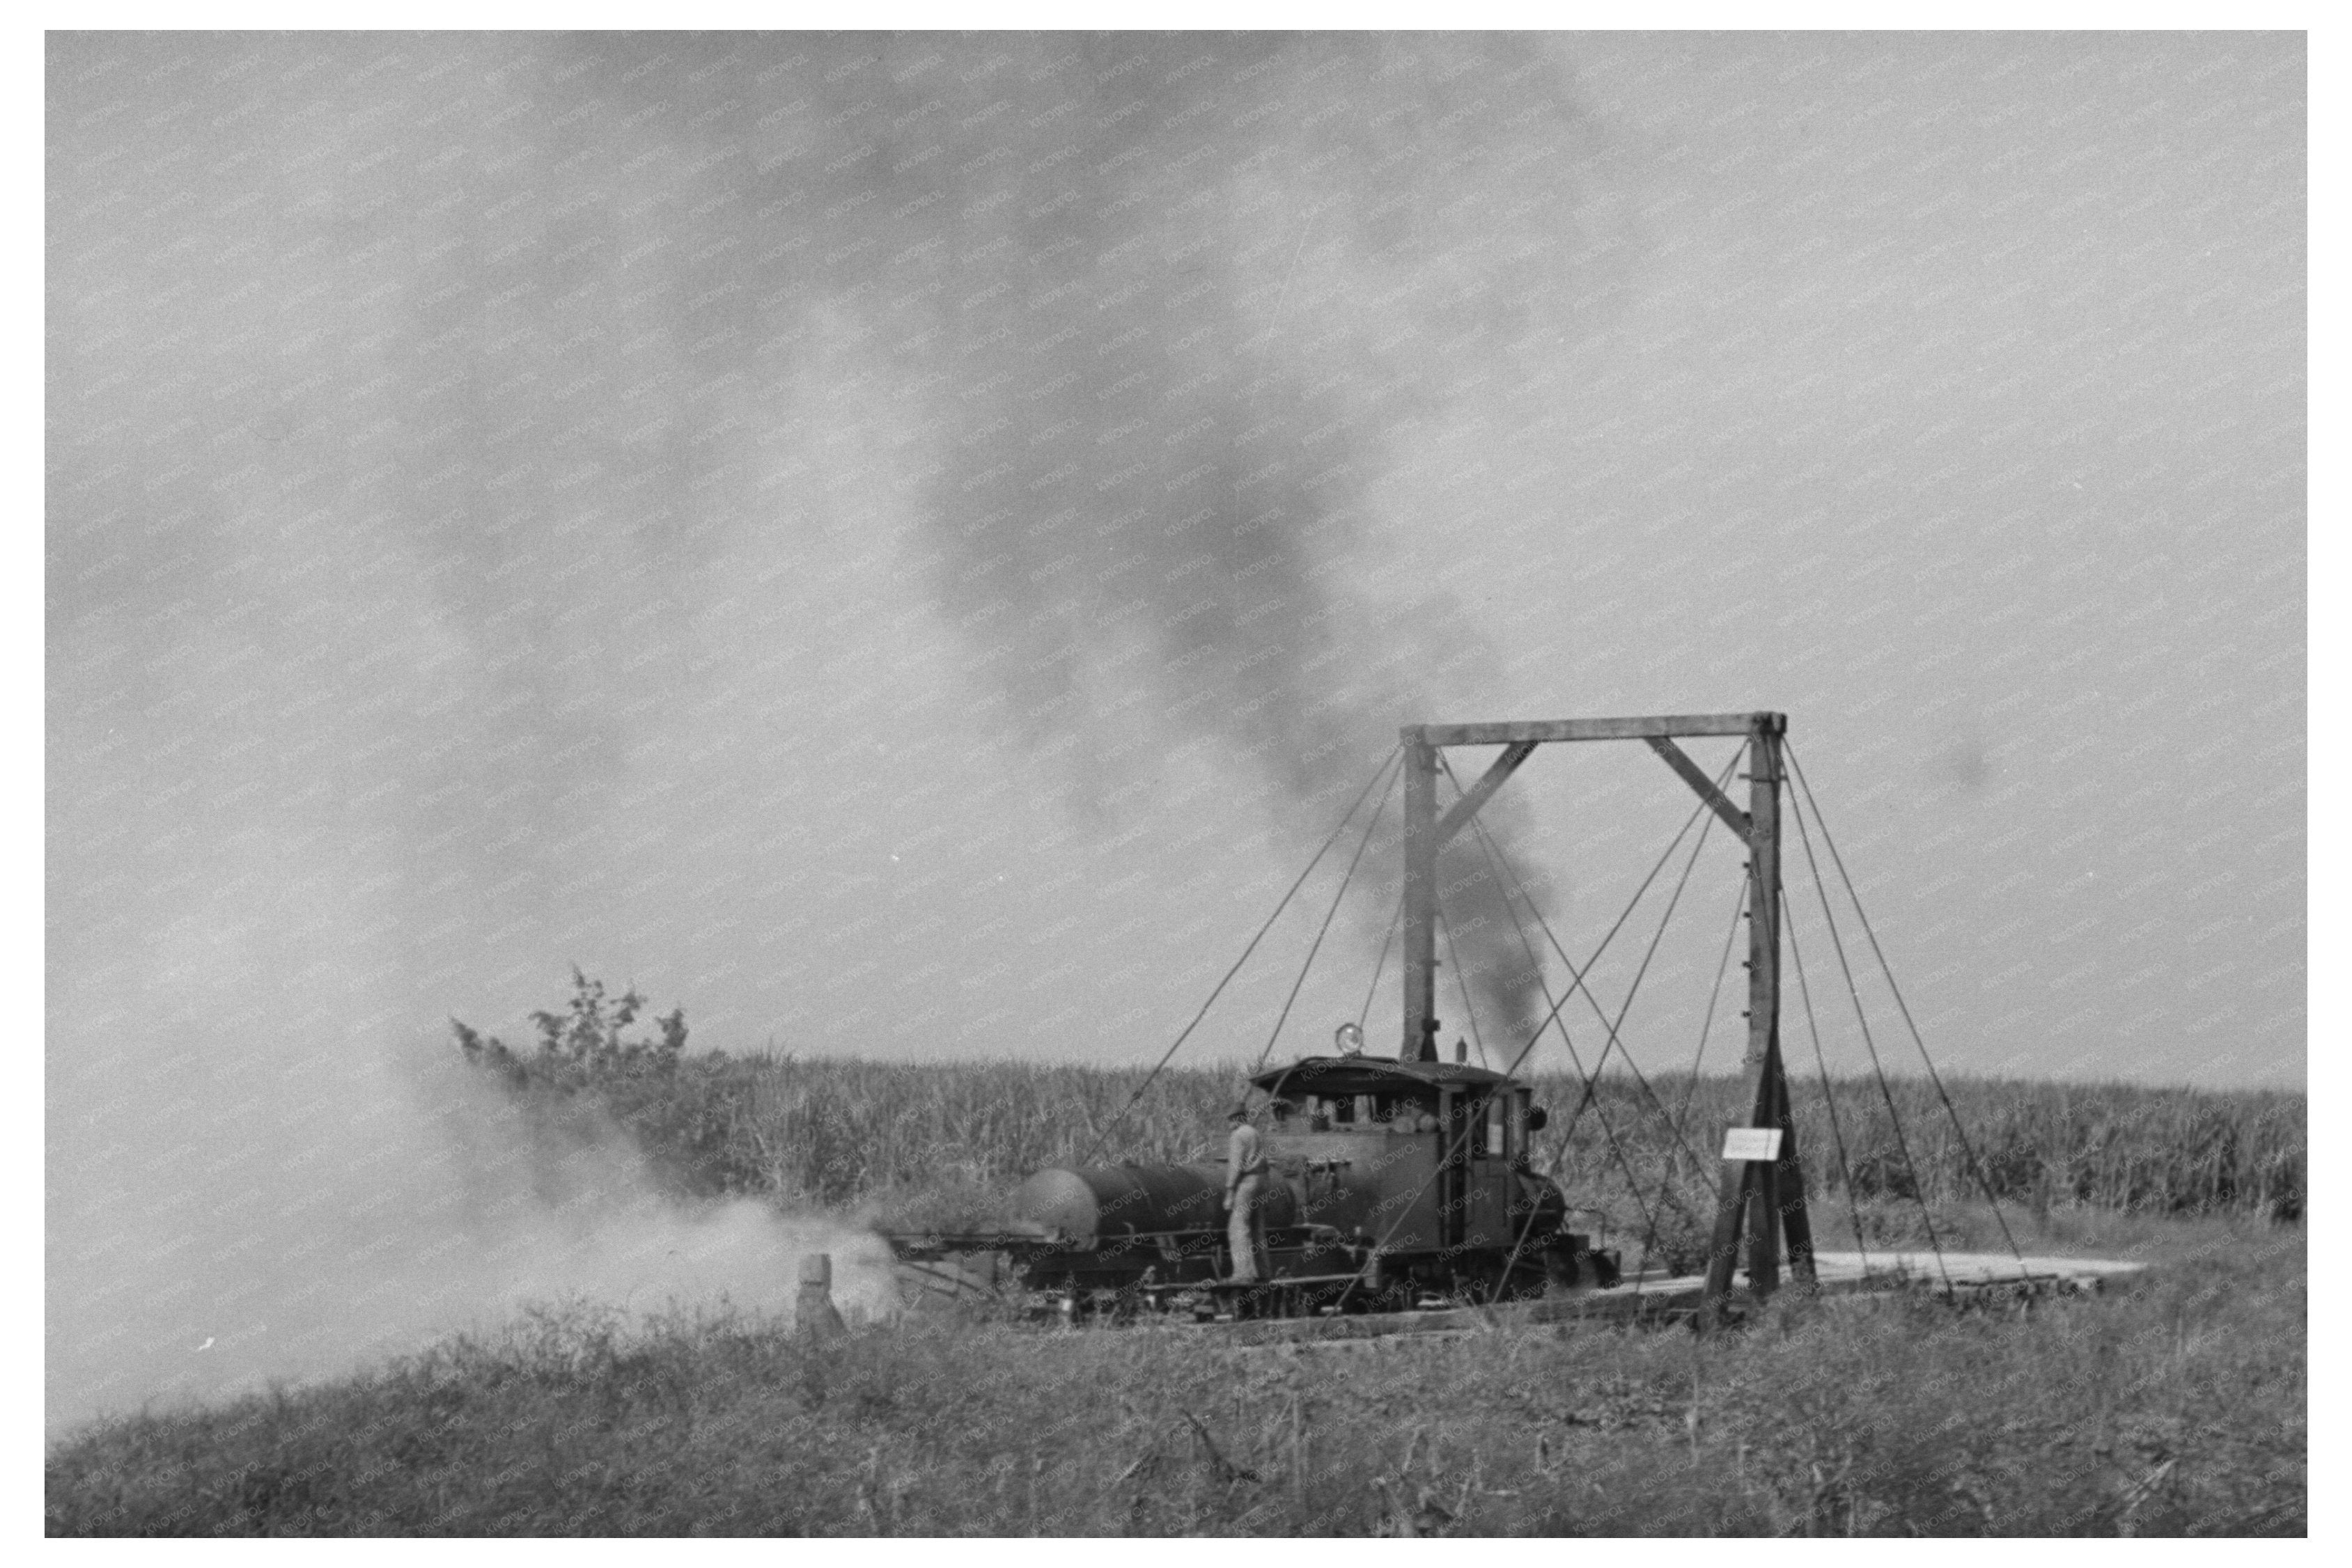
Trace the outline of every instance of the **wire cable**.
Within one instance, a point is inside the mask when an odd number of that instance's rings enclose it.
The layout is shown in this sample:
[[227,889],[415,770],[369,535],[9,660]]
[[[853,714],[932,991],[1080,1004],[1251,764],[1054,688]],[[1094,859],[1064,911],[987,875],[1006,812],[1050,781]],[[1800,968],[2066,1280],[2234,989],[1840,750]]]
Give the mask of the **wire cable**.
[[[1507,876],[1555,953],[1570,971],[1570,984],[1543,1019],[1539,1021],[1528,1042],[1508,1071],[1513,1071],[1545,1030],[1552,1025],[1569,996],[1581,993],[1605,1028],[1611,1030],[1609,1041],[1605,1043],[1602,1061],[1597,1061],[1593,1071],[1597,1074],[1609,1051],[1618,1043],[1607,1013],[1585,982],[1585,977],[1601,958],[1679,846],[1683,837],[1706,809],[1704,803],[1695,809],[1653,866],[1622,911],[1580,968],[1568,956],[1524,884],[1509,868],[1481,825],[1474,818],[1469,826],[1485,846],[1490,860],[1497,864],[1497,879]],[[1737,762],[1736,758],[1717,779],[1718,789]],[[1628,1053],[1628,1061],[1647,1091],[1647,1082]],[[1563,1040],[1569,1038],[1563,1022],[1560,1026]],[[1543,988],[1548,1000],[1551,995],[1546,985]],[[1584,1081],[1589,1087],[1591,1078],[1586,1077]]]
[[1401,740],[1376,769],[1299,875],[1191,1020],[1178,1035],[1125,1104],[1099,1134],[1079,1166],[1089,1164],[1188,1038],[1192,1034],[1215,1001],[1237,974],[1339,837],[1389,768],[1402,758],[1403,748]]
[[[1738,888],[1733,918],[1726,939],[1691,1070],[1683,1095],[1671,1124],[1679,1151],[1696,1170],[1700,1163],[1685,1139],[1688,1113],[1724,977],[1727,970],[1729,952],[1738,926],[1740,911],[1747,902],[1748,890],[1744,883]],[[1659,1183],[1659,1201],[1650,1212],[1662,1210],[1669,1196],[1696,1221],[1697,1217],[1686,1200],[1682,1198],[1677,1183],[1678,1171],[1670,1150],[1666,1161],[1667,1168]],[[1644,1235],[1636,1270],[1636,1291],[1654,1239],[1654,1220]]]
[[1446,946],[1448,966],[1453,968],[1472,1038],[1482,1068],[1489,1066],[1476,1019],[1475,1009],[1465,973],[1460,964],[1449,922],[1441,905],[1437,910],[1438,924]]
[[[1636,891],[1632,900],[1604,936],[1585,966],[1587,971],[1597,961],[1622,926],[1675,852],[1700,813],[1708,810],[1703,801],[1695,810],[1691,817],[1687,818]],[[1471,1128],[1465,1124],[1453,1145],[1443,1152],[1437,1166],[1400,1209],[1399,1213],[1373,1246],[1373,1252],[1377,1255],[1402,1225],[1440,1173],[1450,1166],[1462,1149],[1466,1146]],[[1552,1003],[1547,1016],[1538,1022],[1525,1044],[1521,1046],[1508,1067],[1504,1069],[1502,1075],[1507,1078],[1514,1076],[1545,1030],[1556,1020],[1570,992],[1563,992],[1560,998]],[[1343,1304],[1360,1281],[1360,1275],[1343,1289],[1337,1304]],[[1551,1167],[1556,1170],[1568,1145],[1563,1140],[1554,1156]],[[1548,925],[1542,922],[1539,911],[1537,911],[1537,919],[1557,949],[1558,944],[1556,936],[1552,936]],[[1574,971],[1571,964],[1572,978],[1579,988],[1583,986],[1583,971]],[[1737,767],[1737,757],[1727,765],[1717,782],[1719,788],[1723,779],[1727,779],[1732,767]],[[1637,1207],[1643,1207],[1638,1183],[1633,1183],[1633,1197]],[[1505,1278],[1507,1278],[1507,1269],[1515,1264],[1517,1252],[1516,1247],[1510,1261],[1506,1264]],[[1472,830],[1483,837],[1483,830],[1474,818],[1471,823]],[[1563,1039],[1567,1039],[1564,1023],[1561,1027]],[[1607,1015],[1603,1011],[1602,1016],[1605,1023]],[[1458,789],[1459,783],[1457,779],[1454,782]],[[1548,985],[1544,989],[1549,997]],[[1530,910],[1534,907],[1530,899]],[[1596,1000],[1593,1004],[1599,1011]]]
[[[1688,832],[1691,826],[1707,808],[1703,801],[1685,821],[1592,955],[1580,970],[1569,958],[1522,883],[1509,871],[1507,860],[1501,856],[1491,837],[1474,817],[1469,823],[1475,837],[1481,844],[1487,857],[1491,873],[1519,932],[1523,945],[1528,946],[1531,967],[1537,971],[1539,988],[1551,1005],[1544,1019],[1539,1022],[1506,1072],[1507,1076],[1513,1075],[1546,1030],[1557,1022],[1585,1089],[1585,1100],[1580,1103],[1578,1114],[1580,1120],[1585,1103],[1591,1103],[1595,1082],[1610,1049],[1619,1042],[1618,1030],[1649,965],[1646,956],[1614,1023],[1584,984],[1584,977],[1624,925]],[[1609,1040],[1591,1073],[1586,1073],[1559,1013],[1567,998],[1580,988],[1609,1032]],[[1514,885],[1549,942],[1570,970],[1572,987],[1556,1000],[1552,999],[1549,986],[1541,979],[1540,967],[1518,922],[1517,910],[1510,898]],[[1645,1234],[1654,1234],[1655,1221],[1649,1205],[1643,1200],[1641,1182],[1633,1173],[1620,1140],[1603,1111],[1601,1117],[1605,1137],[1626,1176],[1630,1195],[1645,1225]],[[1490,1301],[1499,1293],[1524,1247],[1526,1237],[1532,1229],[1534,1212],[1532,1207],[1495,1286]],[[1665,1117],[1664,1107],[1627,1051],[1625,1054],[1629,1065],[1662,1117]],[[1546,1173],[1546,1179],[1550,1179],[1557,1172],[1570,1145],[1570,1139],[1565,1134],[1558,1143]],[[1736,755],[1717,777],[1717,785],[1719,789],[1738,762]],[[1462,792],[1460,783],[1441,754],[1440,760],[1458,794]],[[1675,898],[1678,900],[1682,887],[1687,881],[1691,865],[1686,864],[1682,880],[1678,883]],[[1670,919],[1675,904],[1670,902],[1657,936],[1663,936],[1664,919]],[[1654,955],[1657,937],[1654,937],[1649,953]],[[1699,843],[1703,844],[1706,830],[1702,829]],[[1695,862],[1697,848],[1695,844],[1691,864]],[[1572,1120],[1570,1130],[1571,1134],[1575,1124]]]
[[[1597,1093],[1597,1081],[1612,1049],[1622,1044],[1621,1033],[1622,1026],[1682,895],[1715,820],[1713,813],[1708,811],[1664,913],[1624,998],[1615,1020],[1609,1025],[1609,1039],[1596,1065],[1593,1075],[1587,1080],[1585,1100],[1589,1103]],[[1675,1133],[1678,1142],[1682,1142],[1681,1135],[1656,1093],[1626,1048],[1621,1051],[1659,1114]],[[1581,1102],[1577,1114],[1572,1117],[1562,1139],[1563,1146],[1580,1118],[1582,1107]]]
[[[1616,924],[1580,972],[1568,958],[1557,937],[1542,916],[1532,897],[1514,875],[1511,880],[1518,888],[1519,897],[1527,903],[1529,912],[1555,951],[1570,968],[1576,988],[1580,988],[1610,1034],[1602,1053],[1590,1073],[1586,1073],[1570,1042],[1571,1060],[1576,1062],[1584,1091],[1576,1113],[1571,1119],[1568,1128],[1555,1144],[1553,1154],[1545,1172],[1545,1179],[1555,1178],[1571,1145],[1572,1134],[1588,1104],[1599,1114],[1605,1139],[1626,1178],[1629,1194],[1643,1224],[1644,1239],[1642,1252],[1637,1261],[1636,1279],[1646,1265],[1649,1245],[1654,1238],[1657,1223],[1657,1210],[1643,1199],[1642,1183],[1633,1171],[1619,1137],[1598,1100],[1597,1090],[1598,1077],[1611,1050],[1622,1043],[1621,1031],[1622,1022],[1648,966],[1647,956],[1613,1022],[1584,981],[1584,977],[1643,897],[1679,845],[1682,838],[1706,808],[1703,801],[1684,822]],[[1685,1155],[1696,1163],[1681,1130],[1665,1113],[1663,1102],[1631,1055],[1629,1049],[1622,1052],[1640,1086],[1662,1119],[1665,1121]],[[1663,936],[1665,922],[1670,919],[1675,904],[1695,863],[1699,846],[1705,842],[1706,829],[1703,827],[1700,837],[1678,883],[1674,899],[1669,904],[1649,952],[1654,955],[1659,938]],[[1509,1263],[1515,1263],[1532,1228],[1533,1215],[1532,1209],[1514,1245]],[[1669,1197],[1695,1221],[1697,1218],[1679,1193],[1662,1186],[1661,1202]],[[1719,790],[1738,760],[1736,755],[1718,775],[1716,783]],[[1545,1024],[1554,1021],[1566,998],[1565,994],[1554,1004]],[[1564,1042],[1569,1040],[1564,1020],[1559,1025]],[[1490,858],[1496,858],[1490,841],[1487,846]],[[1543,1025],[1539,1025],[1536,1035],[1539,1038]],[[1507,862],[1502,862],[1502,869],[1507,870]],[[1550,998],[1548,986],[1544,994]],[[1474,831],[1479,826],[1473,821]],[[1507,892],[1507,908],[1509,904]]]
[[[1539,928],[1543,930],[1548,942],[1570,971],[1573,989],[1581,992],[1609,1033],[1601,1059],[1597,1060],[1592,1073],[1584,1077],[1585,1094],[1589,1101],[1596,1092],[1595,1085],[1599,1072],[1605,1064],[1609,1053],[1622,1044],[1617,1025],[1612,1023],[1606,1011],[1585,982],[1585,977],[1644,895],[1667,863],[1692,825],[1709,811],[1706,803],[1701,802],[1685,820],[1623,911],[1584,967],[1580,970],[1569,958],[1560,944],[1523,885],[1519,883],[1519,895],[1527,904]],[[1663,1103],[1628,1051],[1624,1051],[1629,1068],[1633,1071],[1639,1084],[1662,1117],[1665,1116]],[[1740,754],[1736,753],[1716,777],[1715,785],[1719,791],[1738,765]],[[1574,1130],[1577,1121],[1571,1120],[1569,1128],[1559,1140],[1552,1168],[1556,1169],[1568,1145],[1568,1134]],[[1689,1149],[1677,1130],[1677,1142],[1683,1144],[1686,1155]],[[1683,880],[1686,883],[1690,867],[1686,864]],[[1700,838],[1703,843],[1707,830],[1703,826]],[[1629,992],[1626,1007],[1630,1009],[1631,996]],[[1696,850],[1695,846],[1692,863],[1695,863]],[[1475,831],[1478,826],[1474,820],[1472,825]],[[1518,881],[1514,873],[1512,880],[1516,884]],[[1580,1103],[1578,1114],[1580,1120],[1582,1107]],[[1675,897],[1679,897],[1680,886],[1679,883]],[[1539,1025],[1538,1032],[1539,1036],[1543,1025]],[[1561,1030],[1566,1039],[1564,1024]],[[1624,1009],[1621,1009],[1621,1021]],[[1564,995],[1560,1006],[1565,1004]],[[1653,952],[1656,943],[1654,938]],[[1660,936],[1664,929],[1662,922]],[[1636,985],[1640,982],[1637,975]]]
[[1728,956],[1736,939],[1743,912],[1748,900],[1748,890],[1744,882],[1735,889],[1734,909],[1719,959],[1718,967],[1690,1072],[1675,1117],[1677,1129],[1687,1126],[1687,1115],[1698,1079],[1706,1048],[1711,1034],[1712,1019],[1717,1009],[1723,979],[1727,973]]
[[[1710,812],[1693,848],[1640,967],[1630,987],[1612,1032],[1613,1040],[1630,1009],[1635,995],[1675,912],[1715,819]],[[1622,1052],[1645,1091],[1686,1158],[1696,1164],[1696,1157],[1685,1139],[1682,1127],[1667,1115],[1664,1104],[1633,1060],[1629,1048]],[[1660,1204],[1648,1209],[1649,1224],[1645,1231],[1637,1266],[1637,1276],[1645,1266],[1655,1236],[1656,1218],[1668,1196],[1675,1197],[1677,1203],[1688,1212],[1688,1207],[1670,1186],[1671,1170],[1668,1182],[1662,1182]],[[1597,1095],[1598,1065],[1593,1078],[1588,1081],[1587,1094]],[[1572,1118],[1569,1131],[1572,1134],[1576,1120]]]
[[1389,954],[1392,947],[1401,924],[1402,901],[1401,894],[1397,907],[1393,912],[1366,995],[1356,1021],[1360,1031],[1366,1024]]
[[1784,884],[1781,897],[1782,926],[1789,937],[1792,964],[1795,968],[1835,1145],[1841,1181],[1846,1197],[1857,1249],[1865,1276],[1868,1270],[1867,1250],[1845,1145],[1813,1010],[1795,926],[1788,904]]
[[[1542,977],[1540,964],[1507,885],[1503,882],[1494,846],[1481,834],[1478,839],[1489,862],[1489,874],[1496,883],[1540,990],[1548,1003],[1554,1002],[1549,986]],[[1600,1118],[1610,1149],[1625,1178],[1637,1209],[1645,1225],[1651,1224],[1651,1211],[1642,1199],[1640,1184],[1604,1111]],[[1490,1305],[1499,1297],[1533,1228],[1538,1206],[1531,1202],[1507,1257],[1487,1298]],[[1554,1006],[1550,1022],[1559,1031],[1580,1082],[1590,1081],[1564,1019],[1558,1017],[1558,1004]],[[1546,1180],[1556,1175],[1565,1150],[1565,1145],[1556,1154],[1546,1174]],[[1529,907],[1540,925],[1540,913]]]
[[[1526,904],[1528,915],[1544,933],[1549,945],[1571,972],[1572,978],[1577,985],[1582,986],[1583,977],[1597,962],[1613,936],[1639,903],[1655,876],[1670,858],[1683,833],[1687,832],[1691,821],[1697,820],[1695,812],[1694,817],[1686,821],[1656,865],[1620,919],[1580,972],[1568,956],[1523,882],[1510,867],[1507,858],[1502,855],[1491,834],[1474,818],[1469,825],[1485,855],[1489,875],[1503,896],[1506,911],[1510,914],[1541,993],[1552,1008],[1544,1023],[1539,1024],[1529,1042],[1530,1049],[1540,1037],[1545,1028],[1557,1025],[1588,1098],[1594,1092],[1594,1082],[1611,1047],[1605,1043],[1602,1055],[1590,1073],[1585,1071],[1580,1054],[1576,1051],[1564,1019],[1558,1016],[1567,998],[1573,991],[1565,992],[1555,1003],[1548,984],[1541,977],[1541,964],[1526,935],[1524,925],[1519,920],[1517,905],[1513,902],[1513,893],[1516,888],[1517,899]],[[1582,992],[1610,1035],[1611,1042],[1617,1042],[1618,1030],[1641,982],[1642,975],[1638,972],[1616,1020],[1612,1022],[1587,986]],[[1604,1111],[1600,1113],[1604,1133],[1626,1174],[1637,1209],[1647,1218],[1650,1211],[1640,1197],[1640,1185],[1624,1161],[1620,1141]],[[1664,1115],[1663,1104],[1627,1051],[1624,1054],[1640,1084]],[[1548,1176],[1557,1173],[1569,1145],[1564,1135],[1558,1145],[1547,1173]],[[1449,766],[1446,770],[1458,793],[1462,790],[1458,779],[1454,778]],[[1647,960],[1645,956],[1642,971],[1646,972]],[[1686,883],[1689,870],[1686,866],[1684,878]],[[1656,943],[1654,937],[1651,951],[1654,952]],[[1670,903],[1667,914],[1671,916],[1673,906]],[[1519,1060],[1523,1061],[1527,1052],[1523,1050]],[[1703,828],[1701,837],[1703,841],[1706,833]],[[1597,1099],[1593,1105],[1599,1109]],[[1518,1063],[1515,1061],[1513,1071]]]
[[1266,1042],[1252,1070],[1253,1074],[1265,1063],[1304,985],[1340,904],[1375,831],[1402,769],[1401,766],[1390,774],[1388,785],[1382,791],[1301,967],[1279,1013]]
[[1790,814],[1798,823],[1799,834],[1824,915],[1825,923],[1852,999],[1879,1090],[1889,1114],[1891,1128],[1921,1211],[1924,1226],[1948,1292],[1953,1288],[1916,1164],[1913,1160],[1862,1002],[1827,896],[1825,882],[1821,878],[1802,812],[1792,797]]
[[1897,986],[1892,971],[1820,810],[1816,800],[1791,747],[1789,751],[1790,760],[1814,821],[1821,826],[1825,847],[1829,850],[1855,913],[1937,1095],[1959,1141],[1969,1167],[1990,1205],[1997,1223],[2023,1278],[2029,1273],[1990,1182]]

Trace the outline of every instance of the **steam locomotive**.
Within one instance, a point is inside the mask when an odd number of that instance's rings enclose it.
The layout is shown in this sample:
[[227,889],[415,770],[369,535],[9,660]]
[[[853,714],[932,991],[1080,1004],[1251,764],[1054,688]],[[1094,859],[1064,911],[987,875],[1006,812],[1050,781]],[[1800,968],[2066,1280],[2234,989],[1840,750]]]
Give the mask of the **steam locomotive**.
[[1013,1195],[1010,1224],[987,1235],[891,1237],[900,1258],[919,1262],[985,1250],[1006,1258],[1022,1283],[1069,1319],[1188,1312],[1202,1319],[1394,1311],[1615,1285],[1619,1257],[1570,1228],[1564,1192],[1528,1163],[1528,1136],[1546,1124],[1526,1084],[1467,1063],[1342,1055],[1307,1057],[1251,1079],[1269,1102],[1273,1123],[1263,1140],[1270,1169],[1263,1207],[1267,1266],[1256,1281],[1234,1281],[1223,1207],[1223,1167],[1218,1162],[1150,1166],[1126,1164],[1040,1170]]

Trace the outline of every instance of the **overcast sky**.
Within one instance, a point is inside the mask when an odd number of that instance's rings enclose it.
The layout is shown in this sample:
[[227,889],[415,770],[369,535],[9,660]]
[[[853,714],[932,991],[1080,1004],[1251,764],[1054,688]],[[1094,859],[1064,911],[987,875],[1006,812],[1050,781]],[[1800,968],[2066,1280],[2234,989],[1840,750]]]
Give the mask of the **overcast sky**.
[[[582,968],[687,1009],[695,1045],[894,1058],[1154,1059],[1410,721],[1778,708],[1931,1050],[1955,1071],[2291,1085],[2304,1079],[2305,47],[2297,36],[646,38],[54,36],[48,48],[47,1046],[52,1232],[90,1229],[272,1139],[327,1149],[445,1054],[449,1014],[516,1039]],[[1570,951],[1589,949],[1691,808],[1689,793],[1639,747],[1540,753],[1493,811]],[[1689,1062],[1738,891],[1738,854],[1709,842],[1627,1029],[1645,1065]],[[1286,1052],[1360,1008],[1386,923],[1384,843],[1301,1001]],[[1192,1048],[1204,1061],[1255,1057],[1331,891],[1320,880]],[[1796,869],[1790,893],[1817,1001],[1832,958]],[[1656,893],[1596,977],[1621,993],[1660,904]],[[1822,1008],[1831,1067],[1865,1060]],[[1394,1049],[1392,964],[1372,1039]]]

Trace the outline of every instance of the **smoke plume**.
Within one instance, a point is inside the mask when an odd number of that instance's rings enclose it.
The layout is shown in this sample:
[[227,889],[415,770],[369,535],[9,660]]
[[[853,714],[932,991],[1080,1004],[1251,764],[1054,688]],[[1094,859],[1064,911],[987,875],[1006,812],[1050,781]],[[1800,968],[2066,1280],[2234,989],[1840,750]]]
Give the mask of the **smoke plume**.
[[[911,518],[908,557],[1004,721],[1086,810],[1107,811],[1171,744],[1192,739],[1242,761],[1303,848],[1408,721],[1482,716],[1494,660],[1443,571],[1407,584],[1366,575],[1366,541],[1412,536],[1436,507],[1470,506],[1547,392],[1529,349],[1582,336],[1607,305],[1625,229],[1550,45],[1531,39],[524,38],[57,36],[49,69],[48,1282],[51,1418],[331,1367],[542,1291],[726,1292],[771,1303],[809,1232],[737,1209],[686,1218],[649,1207],[622,1159],[562,1205],[514,1199],[517,1175],[480,1157],[485,1111],[447,1090],[439,1019],[482,985],[541,987],[576,951],[514,949],[583,939],[648,889],[629,856],[650,839],[715,869],[695,900],[724,913],[781,808],[753,784],[803,763],[779,707],[830,654],[821,626],[779,619],[814,540],[851,559],[876,517]],[[1490,880],[1447,866],[1456,954],[1492,1019],[1528,1022],[1533,980]],[[695,927],[711,944],[735,940],[721,912]]]
[[[1305,842],[1403,723],[1475,711],[1495,674],[1486,644],[1439,591],[1364,603],[1337,586],[1352,541],[1367,528],[1415,526],[1374,504],[1384,476],[1426,461],[1436,416],[1472,389],[1541,396],[1514,381],[1514,352],[1584,329],[1598,310],[1614,226],[1593,194],[1591,139],[1563,89],[1561,67],[1526,40],[1041,40],[964,49],[921,38],[875,45],[821,72],[787,108],[753,120],[752,152],[766,190],[846,224],[821,287],[920,402],[914,460],[940,604],[972,643],[978,671],[1003,685],[1031,747],[1067,753],[1082,800],[1119,781],[1134,753],[1186,735],[1212,738],[1257,768]],[[1540,1013],[1533,971],[1486,856],[1465,839],[1444,868],[1453,944],[1489,1021],[1518,1044]],[[1507,798],[1484,814],[1507,862],[1518,818]],[[1365,931],[1376,942],[1393,880]],[[1373,862],[1393,877],[1393,841]]]

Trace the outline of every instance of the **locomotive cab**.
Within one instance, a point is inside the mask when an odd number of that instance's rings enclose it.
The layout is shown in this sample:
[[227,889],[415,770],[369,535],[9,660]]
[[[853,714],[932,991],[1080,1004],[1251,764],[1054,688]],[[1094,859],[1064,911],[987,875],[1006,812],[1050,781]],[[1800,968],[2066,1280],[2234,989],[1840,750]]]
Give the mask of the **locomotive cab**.
[[1349,1056],[1307,1058],[1258,1074],[1251,1082],[1271,1100],[1272,1124],[1265,1140],[1269,1164],[1295,1197],[1297,1223],[1339,1238],[1362,1260],[1369,1279],[1450,1294],[1466,1285],[1519,1292],[1578,1281],[1578,1259],[1590,1253],[1584,1239],[1567,1233],[1565,1197],[1528,1163],[1528,1134],[1544,1124],[1528,1086],[1499,1073],[1463,1064]]

